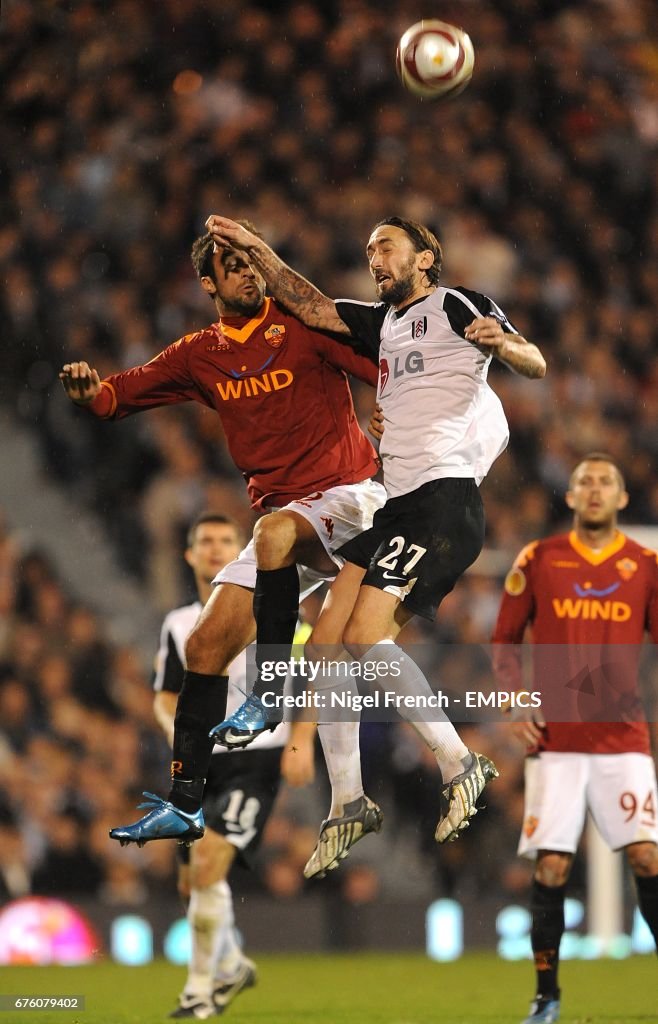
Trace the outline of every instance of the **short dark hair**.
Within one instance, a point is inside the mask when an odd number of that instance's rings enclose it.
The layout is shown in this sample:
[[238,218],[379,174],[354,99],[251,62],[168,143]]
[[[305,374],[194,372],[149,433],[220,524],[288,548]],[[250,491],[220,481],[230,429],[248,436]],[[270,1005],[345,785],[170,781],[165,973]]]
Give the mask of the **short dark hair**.
[[228,525],[234,527],[239,542],[242,543],[242,532],[236,521],[229,517],[218,513],[205,512],[199,515],[190,526],[187,535],[187,546],[190,547],[194,544],[196,537],[196,532],[201,525],[208,523],[223,525]]
[[[213,250],[214,242],[209,232],[196,239],[192,246],[191,255],[191,260],[198,278],[200,279],[205,276],[209,277],[216,283],[213,261]],[[262,239],[263,235],[248,219],[238,219],[238,223],[257,236]]]
[[621,489],[626,490],[624,475],[615,458],[608,453],[595,451],[586,454],[581,457],[571,473],[569,481],[569,488],[571,489],[576,471],[584,462],[606,462],[613,466],[616,472]]
[[191,260],[198,278],[200,279],[205,276],[210,277],[214,282],[214,269],[212,260],[213,250],[213,240],[211,234],[207,233],[202,236],[198,237],[193,244],[191,252]]
[[398,227],[407,234],[416,252],[421,252],[428,249],[434,254],[434,261],[431,267],[425,271],[431,284],[435,286],[438,282],[442,268],[443,253],[441,245],[434,233],[425,226],[417,222],[396,216],[392,216],[382,220],[374,226],[373,231],[380,227],[387,225]]

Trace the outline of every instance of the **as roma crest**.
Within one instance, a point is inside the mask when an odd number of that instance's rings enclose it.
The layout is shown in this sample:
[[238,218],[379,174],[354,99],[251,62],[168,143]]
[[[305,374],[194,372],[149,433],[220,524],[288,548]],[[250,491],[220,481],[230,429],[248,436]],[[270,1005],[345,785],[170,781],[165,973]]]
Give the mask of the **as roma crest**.
[[284,340],[286,329],[284,325],[272,324],[264,333],[264,337],[267,343],[271,347],[276,349],[280,347]]
[[620,575],[624,581],[630,580],[638,569],[638,566],[636,562],[630,558],[626,557],[616,562],[616,567]]

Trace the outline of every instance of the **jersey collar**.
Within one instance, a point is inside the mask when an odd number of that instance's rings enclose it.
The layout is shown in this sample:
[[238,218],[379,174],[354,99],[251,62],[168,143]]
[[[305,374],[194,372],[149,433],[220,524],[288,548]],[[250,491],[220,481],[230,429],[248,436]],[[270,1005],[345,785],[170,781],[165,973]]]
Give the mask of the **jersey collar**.
[[405,315],[412,308],[420,303],[425,301],[432,293],[428,293],[428,295],[422,296],[407,305],[400,310],[393,310],[396,319],[399,319]]
[[[271,297],[265,297],[261,311],[257,317],[247,320],[245,324],[240,328],[230,326],[228,323],[220,318],[219,325],[221,332],[225,337],[244,345],[259,325],[263,323],[269,313],[271,301]],[[230,318],[238,320],[243,318]]]
[[569,534],[569,541],[574,550],[586,561],[590,564],[595,566],[600,564],[619,552],[623,548],[626,541],[626,536],[617,529],[614,539],[602,549],[598,550],[591,549],[580,541],[574,529]]

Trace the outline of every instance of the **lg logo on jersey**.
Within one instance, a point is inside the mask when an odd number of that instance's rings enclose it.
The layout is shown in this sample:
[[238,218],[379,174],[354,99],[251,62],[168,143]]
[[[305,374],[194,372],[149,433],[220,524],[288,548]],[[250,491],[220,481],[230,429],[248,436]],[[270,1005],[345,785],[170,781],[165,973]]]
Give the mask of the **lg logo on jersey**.
[[[396,356],[393,365],[393,378],[396,379],[406,374],[414,374],[423,372],[424,368],[423,354],[419,351],[410,351],[406,357]],[[383,358],[380,361],[380,373],[381,391],[385,388],[390,375],[390,367],[387,359]]]

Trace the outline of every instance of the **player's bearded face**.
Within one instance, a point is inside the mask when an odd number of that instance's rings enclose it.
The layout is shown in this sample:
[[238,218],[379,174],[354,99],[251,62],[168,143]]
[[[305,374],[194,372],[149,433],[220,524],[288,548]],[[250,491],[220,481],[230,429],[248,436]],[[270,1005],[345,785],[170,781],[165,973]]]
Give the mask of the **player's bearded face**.
[[264,301],[266,285],[263,278],[250,264],[244,254],[231,250],[218,254],[214,262],[215,266],[217,293],[227,313],[246,316],[254,316],[260,309]]
[[417,272],[415,256],[413,254],[399,262],[397,267],[389,266],[384,274],[381,270],[373,271],[377,293],[380,299],[391,305],[398,305],[412,295],[417,285]]

